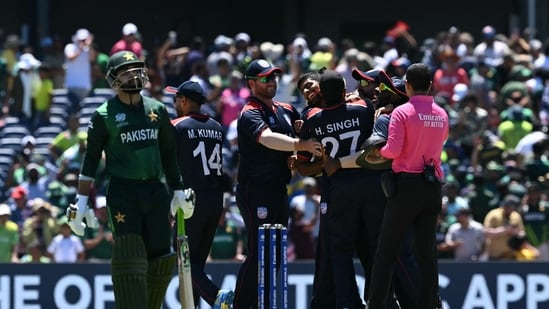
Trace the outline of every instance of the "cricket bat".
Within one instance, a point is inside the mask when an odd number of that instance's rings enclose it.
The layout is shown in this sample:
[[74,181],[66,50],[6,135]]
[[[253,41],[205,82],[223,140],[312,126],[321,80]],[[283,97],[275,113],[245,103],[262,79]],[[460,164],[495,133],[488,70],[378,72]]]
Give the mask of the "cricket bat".
[[178,265],[179,287],[179,298],[180,296],[181,309],[195,309],[193,295],[191,274],[190,255],[188,237],[186,236],[184,215],[182,210],[178,208],[177,215],[177,223]]

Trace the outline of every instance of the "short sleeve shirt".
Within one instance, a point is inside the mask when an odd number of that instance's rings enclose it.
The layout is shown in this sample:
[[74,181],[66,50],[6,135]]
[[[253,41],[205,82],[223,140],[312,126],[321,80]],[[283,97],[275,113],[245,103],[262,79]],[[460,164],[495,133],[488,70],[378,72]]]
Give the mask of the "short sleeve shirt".
[[240,160],[238,174],[238,181],[241,183],[246,182],[287,184],[291,178],[291,174],[286,162],[292,152],[279,151],[268,148],[259,143],[259,138],[262,132],[267,128],[274,132],[294,137],[293,123],[300,118],[296,109],[290,104],[275,102],[272,109],[268,107],[258,99],[254,97],[250,97],[247,104],[244,106],[237,123],[238,141],[240,156]]

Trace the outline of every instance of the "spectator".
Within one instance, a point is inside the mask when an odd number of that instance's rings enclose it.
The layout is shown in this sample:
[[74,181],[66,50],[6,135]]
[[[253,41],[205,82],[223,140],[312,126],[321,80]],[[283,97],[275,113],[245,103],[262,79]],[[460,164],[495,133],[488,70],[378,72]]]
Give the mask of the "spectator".
[[446,235],[446,242],[454,251],[454,258],[458,261],[474,261],[478,260],[484,250],[485,244],[485,240],[483,226],[482,224],[472,219],[471,214],[471,210],[467,208],[462,208],[457,211],[456,215],[457,221],[450,226]]
[[58,220],[57,224],[59,227],[59,232],[54,237],[47,247],[47,256],[52,259],[53,262],[58,263],[74,263],[84,261],[85,257],[85,251],[81,239],[75,235],[73,235],[68,223],[66,216]]
[[26,179],[21,185],[26,191],[28,195],[28,199],[31,200],[37,198],[47,199],[47,190],[50,180],[48,176],[40,174],[41,166],[36,163],[29,163],[26,167],[27,174],[26,175]]
[[87,133],[83,132],[77,132],[77,142],[72,145],[62,152],[58,159],[56,163],[58,169],[58,173],[62,176],[72,172],[79,172],[86,149],[87,144]]
[[244,246],[244,234],[241,226],[231,219],[231,206],[227,207],[224,207],[223,211],[219,219],[219,221],[212,244],[209,257],[210,260],[214,259],[225,259],[237,261],[243,261],[245,257],[243,254]]
[[[29,53],[25,53],[20,56],[18,61],[15,66],[14,71],[15,76],[12,81],[12,85],[6,93],[6,100],[4,100],[4,113],[8,113],[12,116],[19,118],[19,122],[29,127],[32,122],[33,112],[33,100],[35,93],[34,87],[40,78],[36,70],[40,66],[41,62],[35,58],[33,54]],[[14,101],[10,103],[10,99]]]
[[527,242],[539,251],[539,257],[545,260],[549,260],[549,207],[547,207],[547,196],[542,187],[541,184],[535,181],[526,183],[526,193],[524,197],[522,206],[520,210],[524,224],[526,233],[526,238]]
[[180,76],[182,80],[173,81],[167,80],[165,85],[177,85],[184,81],[189,79],[192,75],[192,69],[195,63],[199,61],[206,61],[205,54],[206,46],[203,38],[199,36],[196,36],[192,38],[189,48],[188,53],[183,59]]
[[[478,97],[472,92],[468,88],[465,84],[457,84],[454,88],[454,101],[459,114],[458,123],[452,129],[452,139],[456,141],[462,148],[466,157],[469,158],[471,155],[475,137],[479,136],[487,129],[487,122],[488,112],[479,105]],[[459,92],[463,90],[463,94]]]
[[214,49],[206,58],[206,69],[210,76],[218,74],[218,61],[223,58],[229,62],[229,66],[232,67],[233,63],[233,56],[230,52],[231,48],[233,44],[233,39],[221,34],[214,39]]
[[53,214],[51,205],[43,199],[37,198],[29,201],[33,211],[33,215],[24,221],[23,228],[23,240],[26,250],[28,250],[28,244],[36,241],[45,246],[48,246],[51,242],[53,238],[58,232],[58,227],[54,218],[56,214]]
[[49,122],[49,112],[52,101],[53,91],[54,87],[50,72],[50,68],[46,63],[42,63],[38,69],[39,80],[36,81],[36,91],[34,94],[34,109],[35,113],[33,118],[32,128],[35,129],[41,126],[47,125]]
[[290,202],[290,208],[297,208],[297,216],[302,212],[302,216],[299,220],[304,229],[308,229],[316,243],[319,231],[320,201],[320,196],[317,192],[317,182],[315,178],[311,177],[306,177],[301,180],[303,187],[303,193],[293,196]]
[[305,212],[304,205],[299,205],[294,207],[290,206],[290,217],[288,231],[288,239],[291,245],[293,255],[293,259],[297,260],[310,259],[315,259],[315,243],[313,237],[313,226],[309,221],[305,219]]
[[450,225],[456,222],[456,215],[459,209],[465,208],[469,208],[468,201],[464,197],[460,195],[460,185],[457,181],[453,180],[448,182],[443,188],[442,204],[446,209],[446,216],[445,220],[447,221],[448,225]]
[[517,211],[520,205],[520,201],[519,198],[513,195],[506,195],[499,207],[488,212],[484,220],[484,230],[487,240],[486,252],[489,260],[511,260],[515,259],[515,253],[508,243],[510,239],[524,233],[524,225],[520,213]]
[[513,250],[515,260],[520,261],[529,261],[536,260],[539,256],[539,250],[535,247],[530,244],[524,234],[525,233],[520,233],[520,234],[512,237],[508,242],[509,247]]
[[28,203],[28,193],[24,186],[18,186],[11,189],[11,199],[10,203],[11,213],[10,220],[18,224],[21,232],[23,227],[23,222],[27,219],[32,215],[32,210]]
[[71,102],[70,112],[73,113],[79,110],[79,105],[81,100],[89,95],[92,85],[91,63],[97,58],[95,49],[93,45],[94,36],[85,28],[79,28],[72,37],[72,42],[67,44],[64,49],[65,59],[65,83],[64,87],[68,90],[68,95]]
[[6,204],[2,203],[0,206],[0,263],[13,262],[19,262],[18,254],[19,234],[19,229],[16,223],[10,220],[11,212],[10,207]]
[[223,90],[227,89],[230,85],[232,77],[231,78],[232,65],[228,59],[224,58],[220,58],[217,62],[217,74],[210,74],[208,81],[212,88],[212,92],[210,94],[209,100],[217,104],[218,106],[218,100]]
[[11,33],[6,36],[3,47],[4,47],[1,52],[0,57],[6,61],[6,70],[9,74],[7,75],[6,86],[6,91],[10,92],[13,85],[13,75],[11,74],[14,70],[17,62],[20,55],[20,48],[22,43],[18,35],[13,33]]
[[496,31],[494,27],[490,25],[487,25],[482,28],[482,41],[474,47],[473,53],[478,59],[483,61],[491,67],[496,67],[502,64],[503,62],[504,55],[510,53],[510,49],[508,45],[504,42],[496,40]]
[[117,52],[125,50],[132,51],[136,56],[142,60],[144,60],[143,49],[141,42],[139,40],[138,28],[135,24],[131,23],[126,23],[122,29],[122,38],[117,41],[110,49],[110,56]]
[[437,256],[438,259],[453,259],[453,250],[446,241],[446,235],[448,231],[449,227],[445,219],[446,215],[446,210],[443,206],[441,210],[437,217],[436,231],[435,238],[436,236]]
[[514,149],[522,137],[532,132],[533,128],[533,123],[525,119],[523,112],[523,108],[520,104],[515,104],[508,109],[509,119],[501,122],[498,127],[498,134],[502,141],[505,145],[505,150],[510,150]]
[[51,75],[53,81],[54,89],[63,88],[64,84],[65,76],[65,70],[63,66],[65,61],[64,48],[63,40],[57,34],[52,37],[47,37],[42,40],[42,55],[43,63],[49,66]]
[[63,153],[65,151],[82,140],[86,140],[87,136],[87,132],[79,130],[79,114],[71,114],[68,119],[67,128],[58,134],[52,141],[49,146],[49,151],[51,159],[54,161],[58,160]]
[[51,259],[50,258],[46,256],[46,247],[37,240],[35,240],[27,246],[28,248],[26,254],[21,257],[20,262],[23,263],[50,263]]
[[243,74],[235,70],[231,72],[231,73],[229,86],[222,91],[217,106],[217,114],[220,115],[220,121],[225,130],[227,131],[232,121],[238,118],[240,112],[250,94],[249,88],[248,90],[242,83]]
[[448,93],[452,99],[452,105],[457,104],[454,100],[454,87],[458,84],[462,84],[469,85],[469,79],[467,73],[463,68],[459,67],[459,60],[460,58],[453,49],[448,47],[440,53],[441,67],[434,72],[432,88],[435,93],[442,92]]
[[190,78],[191,67],[188,68],[188,74],[184,74],[185,69],[185,65],[189,57],[195,57],[202,60],[202,56],[197,56],[196,51],[194,51],[187,46],[177,47],[177,33],[174,31],[169,31],[168,36],[160,47],[158,48],[156,58],[156,70],[158,73],[158,81],[155,81],[154,77],[150,77],[150,81],[155,85],[152,87],[158,87],[163,90],[166,85],[178,85],[189,78]]
[[485,183],[485,176],[482,174],[475,174],[471,177],[473,177],[472,182],[469,187],[468,192],[469,207],[471,211],[472,216],[472,220],[479,222],[483,222],[485,217],[488,212],[496,207],[499,200],[499,196],[494,192],[486,188]]
[[[532,156],[527,157],[524,162],[524,166],[526,173],[526,177],[532,182],[538,181],[539,177],[545,176],[549,171],[549,161],[545,153],[547,149],[548,141],[545,135],[543,140],[533,143],[531,147],[532,149]],[[544,135],[546,133],[541,133]]]
[[251,57],[250,59],[251,54],[249,48],[251,44],[251,38],[249,34],[244,32],[240,32],[235,36],[234,40],[235,46],[234,50],[233,55],[235,61],[235,65],[237,68],[241,66],[244,68],[249,64]]

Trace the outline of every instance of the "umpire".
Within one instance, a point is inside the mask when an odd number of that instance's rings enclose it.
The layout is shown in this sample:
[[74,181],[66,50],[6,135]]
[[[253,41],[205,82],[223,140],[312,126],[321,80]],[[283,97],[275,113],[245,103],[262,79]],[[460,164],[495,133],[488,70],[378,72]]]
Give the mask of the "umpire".
[[409,102],[395,108],[391,115],[387,143],[380,151],[381,156],[392,159],[392,180],[383,184],[388,198],[373,268],[368,300],[369,309],[383,309],[390,289],[392,275],[401,246],[411,227],[413,228],[415,240],[415,250],[420,274],[418,308],[427,309],[434,309],[437,303],[438,279],[438,270],[435,237],[437,217],[441,209],[441,180],[443,176],[440,159],[443,145],[448,136],[448,117],[445,111],[435,103],[432,96],[428,95],[431,87],[431,71],[425,64],[415,63],[408,68],[406,74],[406,92],[410,98]]
[[[257,229],[262,224],[280,224],[287,225],[289,217],[289,204],[286,185],[290,182],[291,174],[287,161],[293,151],[308,151],[320,157],[322,145],[318,142],[313,140],[304,140],[295,138],[294,122],[299,119],[299,113],[292,105],[272,100],[276,93],[278,76],[282,71],[264,59],[257,59],[250,63],[245,72],[246,85],[251,89],[251,94],[242,110],[237,123],[238,141],[240,155],[236,193],[237,202],[246,226],[248,256],[241,266],[237,279],[234,304],[235,309],[248,308],[257,306],[258,263],[257,248]],[[266,273],[266,283],[270,279]]]

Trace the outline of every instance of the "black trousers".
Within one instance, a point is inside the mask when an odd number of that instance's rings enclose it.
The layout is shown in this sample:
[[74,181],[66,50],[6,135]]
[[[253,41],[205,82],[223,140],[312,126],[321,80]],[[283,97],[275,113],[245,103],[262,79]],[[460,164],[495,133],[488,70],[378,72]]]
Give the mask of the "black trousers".
[[219,289],[217,285],[212,282],[205,272],[205,265],[215,234],[223,208],[223,192],[220,190],[216,191],[195,191],[196,195],[195,210],[192,217],[186,220],[186,231],[189,241],[189,245],[191,269],[195,305],[198,304],[200,296],[209,304],[213,306]]
[[[234,304],[234,309],[249,308],[257,308],[258,304],[258,241],[257,237],[258,233],[258,227],[263,224],[280,224],[287,225],[289,217],[289,202],[285,183],[238,183],[236,191],[236,198],[239,209],[245,223],[247,242],[247,256],[240,268],[236,284]],[[265,274],[265,282],[269,282],[269,273]],[[280,239],[277,239],[277,249],[280,250]],[[280,261],[277,259],[277,273],[279,269]],[[280,256],[279,251],[276,256]]]
[[394,271],[396,261],[406,237],[410,235],[410,228],[413,228],[414,245],[419,271],[418,303],[416,308],[427,309],[434,309],[437,303],[438,287],[438,269],[435,237],[437,216],[441,209],[441,184],[437,182],[431,184],[424,181],[422,174],[399,174],[396,178],[396,192],[394,196],[388,199],[372,272],[372,282],[370,286],[368,301],[369,309],[383,309],[390,290],[392,275]]

